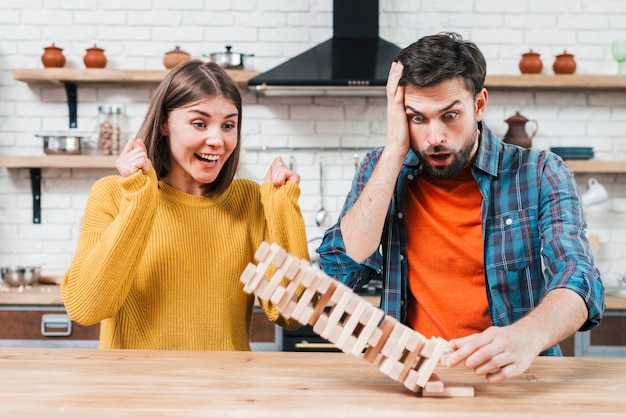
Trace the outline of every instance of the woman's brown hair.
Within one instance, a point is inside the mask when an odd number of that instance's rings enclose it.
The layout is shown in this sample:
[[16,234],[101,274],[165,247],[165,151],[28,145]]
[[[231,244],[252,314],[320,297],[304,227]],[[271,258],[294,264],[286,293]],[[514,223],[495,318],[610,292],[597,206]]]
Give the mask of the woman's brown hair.
[[169,113],[174,110],[208,98],[217,97],[223,97],[231,101],[236,107],[238,112],[237,129],[237,143],[231,155],[224,165],[217,178],[211,183],[203,185],[204,196],[216,196],[224,192],[230,185],[234,177],[238,165],[240,149],[242,110],[242,101],[237,85],[222,67],[214,63],[197,60],[190,60],[179,65],[170,71],[158,87],[150,103],[146,116],[138,133],[138,138],[142,138],[146,146],[149,158],[159,179],[164,178],[170,172],[171,157],[168,138],[162,134],[162,129],[167,122]]

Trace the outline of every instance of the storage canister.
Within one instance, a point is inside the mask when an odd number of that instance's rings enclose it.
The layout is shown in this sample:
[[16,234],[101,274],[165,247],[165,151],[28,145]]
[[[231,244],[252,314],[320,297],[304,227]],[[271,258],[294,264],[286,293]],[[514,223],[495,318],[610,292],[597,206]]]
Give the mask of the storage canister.
[[99,125],[98,150],[100,155],[119,155],[120,151],[122,127],[121,129],[123,115],[122,112],[122,106],[112,105],[103,105],[98,107],[99,113]]

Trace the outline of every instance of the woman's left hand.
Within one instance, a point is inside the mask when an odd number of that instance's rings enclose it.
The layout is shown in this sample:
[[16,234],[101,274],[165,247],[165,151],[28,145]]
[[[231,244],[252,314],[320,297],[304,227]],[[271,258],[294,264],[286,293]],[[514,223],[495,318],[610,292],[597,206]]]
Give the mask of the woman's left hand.
[[287,181],[291,181],[299,185],[300,177],[296,172],[291,170],[284,162],[281,157],[276,157],[270,166],[266,175],[265,174],[264,182],[269,182],[273,183],[275,187],[279,187],[284,185]]

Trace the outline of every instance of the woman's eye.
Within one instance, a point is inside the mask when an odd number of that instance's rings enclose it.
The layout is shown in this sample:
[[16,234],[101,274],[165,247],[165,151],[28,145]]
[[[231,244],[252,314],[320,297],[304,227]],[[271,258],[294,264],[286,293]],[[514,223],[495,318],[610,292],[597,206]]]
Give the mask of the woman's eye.
[[225,122],[227,123],[224,123],[223,127],[228,130],[236,128],[236,125],[234,123],[230,122]]
[[203,128],[207,125],[202,121],[195,121],[191,123],[193,124],[192,125],[198,128]]

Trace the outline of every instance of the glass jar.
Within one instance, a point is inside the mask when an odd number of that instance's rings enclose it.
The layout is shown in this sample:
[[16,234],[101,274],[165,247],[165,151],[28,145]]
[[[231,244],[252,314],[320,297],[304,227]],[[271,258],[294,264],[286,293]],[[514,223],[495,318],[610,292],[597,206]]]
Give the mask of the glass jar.
[[99,132],[98,143],[98,153],[101,155],[119,155],[120,151],[122,128],[121,130],[122,120],[122,106],[110,105],[103,105],[98,108],[99,115],[98,120],[98,128]]

